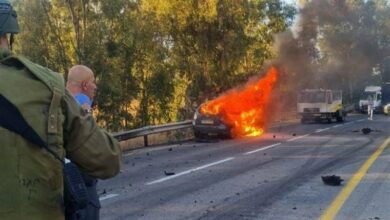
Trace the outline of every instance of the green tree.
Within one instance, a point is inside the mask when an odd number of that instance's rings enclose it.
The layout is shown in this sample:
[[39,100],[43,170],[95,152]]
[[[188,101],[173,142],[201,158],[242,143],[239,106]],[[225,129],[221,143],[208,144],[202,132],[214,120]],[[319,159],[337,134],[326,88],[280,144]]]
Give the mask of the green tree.
[[70,66],[76,64],[84,64],[91,67],[96,74],[98,86],[97,105],[97,120],[111,130],[128,129],[140,126],[170,122],[189,118],[197,106],[204,101],[247,80],[251,76],[256,75],[266,59],[273,58],[272,47],[274,34],[285,30],[289,26],[294,15],[294,9],[278,0],[150,0],[33,0],[27,1],[15,0],[23,32],[18,37],[17,50],[38,63],[65,74]]

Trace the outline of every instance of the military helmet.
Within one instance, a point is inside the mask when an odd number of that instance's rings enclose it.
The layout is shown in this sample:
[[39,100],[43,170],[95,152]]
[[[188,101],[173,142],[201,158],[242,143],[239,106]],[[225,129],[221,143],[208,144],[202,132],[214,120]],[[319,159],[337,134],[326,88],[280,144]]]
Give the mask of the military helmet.
[[8,33],[13,34],[19,33],[19,26],[17,20],[17,16],[16,12],[8,0],[0,0],[0,36]]

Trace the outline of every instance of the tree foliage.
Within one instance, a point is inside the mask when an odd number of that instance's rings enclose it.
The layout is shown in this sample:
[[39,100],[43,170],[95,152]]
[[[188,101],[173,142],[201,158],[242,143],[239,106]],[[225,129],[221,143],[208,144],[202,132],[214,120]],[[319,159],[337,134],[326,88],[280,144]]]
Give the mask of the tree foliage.
[[66,75],[68,69],[75,64],[84,64],[91,67],[95,72],[98,84],[97,107],[97,119],[111,130],[127,129],[146,125],[170,122],[189,118],[200,103],[216,95],[245,81],[250,77],[257,74],[266,60],[274,57],[272,47],[274,34],[285,30],[291,25],[296,9],[278,0],[103,0],[14,0],[22,32],[17,38],[16,51],[25,55],[34,61]]

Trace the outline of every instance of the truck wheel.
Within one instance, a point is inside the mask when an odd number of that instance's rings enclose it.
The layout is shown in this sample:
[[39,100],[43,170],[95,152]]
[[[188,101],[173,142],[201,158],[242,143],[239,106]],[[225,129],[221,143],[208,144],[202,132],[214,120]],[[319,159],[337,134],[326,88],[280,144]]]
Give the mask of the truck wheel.
[[342,111],[337,111],[335,115],[334,115],[336,119],[337,122],[343,122],[344,120],[344,116],[345,118],[346,113]]

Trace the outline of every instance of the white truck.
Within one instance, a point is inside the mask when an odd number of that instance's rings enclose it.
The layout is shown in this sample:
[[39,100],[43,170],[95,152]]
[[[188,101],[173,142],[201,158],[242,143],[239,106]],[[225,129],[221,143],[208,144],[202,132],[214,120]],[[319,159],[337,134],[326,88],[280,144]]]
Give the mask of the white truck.
[[297,109],[299,114],[301,115],[301,123],[305,123],[309,121],[314,121],[318,122],[324,120],[330,123],[334,119],[339,122],[343,122],[346,115],[346,113],[343,108],[342,101],[342,91],[338,90],[312,89],[306,89],[299,92],[298,97]]
[[374,112],[378,112],[382,110],[382,90],[381,86],[366,86],[363,93],[361,95],[359,101],[359,111],[363,113],[367,113],[368,105],[370,98],[373,106]]
[[381,89],[382,95],[381,93],[382,97],[381,103],[383,107],[383,112],[385,115],[389,115],[390,113],[390,83],[383,83],[382,86],[382,91]]

